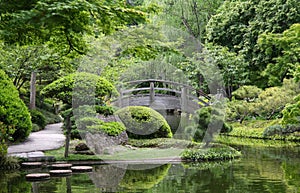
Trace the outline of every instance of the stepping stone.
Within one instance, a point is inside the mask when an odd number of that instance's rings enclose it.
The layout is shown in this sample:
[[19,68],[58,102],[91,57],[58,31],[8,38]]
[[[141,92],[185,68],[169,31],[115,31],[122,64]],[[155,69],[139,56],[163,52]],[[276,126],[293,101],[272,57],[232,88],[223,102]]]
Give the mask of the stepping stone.
[[72,170],[50,170],[49,172],[51,176],[58,176],[56,177],[61,176],[68,176],[72,174]]
[[49,180],[50,178],[50,174],[46,173],[34,173],[30,174],[27,174],[26,176],[26,180],[31,181],[36,181]]
[[65,163],[61,163],[59,164],[52,164],[51,167],[53,169],[59,169],[57,170],[64,169],[70,169],[72,166],[72,164]]
[[77,173],[82,172],[92,172],[93,168],[94,167],[88,166],[74,166],[70,168],[72,169],[71,170],[74,172],[79,172]]
[[21,162],[21,167],[28,168],[38,168],[43,166],[43,163],[41,162],[23,162],[22,164]]

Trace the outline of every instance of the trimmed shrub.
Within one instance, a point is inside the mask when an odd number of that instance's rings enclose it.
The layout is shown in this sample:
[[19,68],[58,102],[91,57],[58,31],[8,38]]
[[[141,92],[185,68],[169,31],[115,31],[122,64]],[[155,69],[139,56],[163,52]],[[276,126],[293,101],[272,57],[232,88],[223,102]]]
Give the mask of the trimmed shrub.
[[122,123],[116,122],[104,122],[101,120],[97,118],[93,117],[84,117],[86,118],[79,119],[76,123],[77,127],[79,130],[80,131],[85,130],[91,132],[99,132],[101,131],[111,136],[116,136],[120,134],[127,129],[125,127]]
[[139,106],[130,106],[121,109],[115,112],[117,113],[114,114],[118,115],[124,124],[126,128],[127,133],[130,138],[141,139],[164,138],[170,138],[172,137],[172,133],[170,127],[164,117],[159,113],[151,108]]
[[224,148],[216,147],[218,148],[201,149],[197,149],[185,150],[186,151],[182,152],[181,157],[183,160],[196,161],[210,161],[225,160],[229,160],[240,157],[241,155],[241,153],[233,148],[229,147],[222,147]]
[[268,127],[264,130],[263,135],[263,137],[266,137],[276,135],[283,135],[285,129],[280,125],[273,125]]
[[97,105],[96,107],[95,105],[96,112],[105,116],[112,115],[114,114],[115,110],[113,107],[109,106],[101,106]]
[[110,82],[103,78],[97,75],[83,72],[77,72],[61,78],[55,81],[48,85],[43,89],[42,88],[41,94],[47,97],[51,98],[55,98],[62,101],[66,104],[71,106],[73,101],[73,106],[87,105],[91,105],[95,103],[98,104],[102,104],[112,95],[117,93],[116,89]]
[[[32,128],[32,125],[29,112],[23,101],[19,98],[19,94],[17,90],[7,76],[1,69],[0,71],[0,91],[1,89],[0,96],[0,122],[2,122],[5,126],[6,127],[15,129],[15,131],[12,135],[14,141],[21,141],[25,140],[28,136]],[[1,141],[3,140],[1,136]]]
[[46,118],[43,114],[43,113],[37,110],[30,110],[31,118],[32,123],[33,123],[38,125],[40,129],[38,130],[44,129],[46,125]]

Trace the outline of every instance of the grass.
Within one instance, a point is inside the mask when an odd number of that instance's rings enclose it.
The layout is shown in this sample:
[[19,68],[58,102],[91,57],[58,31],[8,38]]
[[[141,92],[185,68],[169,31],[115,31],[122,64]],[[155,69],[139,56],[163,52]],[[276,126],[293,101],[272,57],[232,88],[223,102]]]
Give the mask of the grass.
[[[199,161],[199,159],[190,159],[186,153],[184,158],[183,155],[188,150],[193,151],[192,156],[195,155],[195,152],[200,152],[206,159],[205,154],[209,154],[207,160],[224,160],[229,159],[235,157],[228,157],[228,151],[220,151],[217,153],[212,154],[211,151],[207,151],[207,149],[203,149],[201,144],[185,140],[174,139],[164,138],[156,138],[158,139],[136,140],[129,140],[128,144],[131,146],[123,146],[112,154],[92,155],[84,155],[76,154],[72,153],[76,146],[80,141],[76,140],[71,142],[70,147],[70,152],[68,158],[64,158],[64,148],[62,148],[45,152],[46,156],[54,156],[57,161],[116,161],[120,160],[125,161],[133,161],[160,160],[171,160],[175,159],[177,160],[183,158],[186,160],[190,160]],[[216,144],[212,144],[212,148],[216,150],[214,152],[219,151],[216,149],[222,149],[226,148],[231,150],[233,149],[224,145]],[[224,156],[222,159],[222,154]]]

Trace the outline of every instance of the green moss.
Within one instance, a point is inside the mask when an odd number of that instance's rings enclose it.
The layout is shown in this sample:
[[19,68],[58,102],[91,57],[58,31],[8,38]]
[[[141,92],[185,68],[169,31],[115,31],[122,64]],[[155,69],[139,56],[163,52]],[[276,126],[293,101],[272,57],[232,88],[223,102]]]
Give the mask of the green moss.
[[127,133],[130,138],[141,139],[164,138],[170,138],[172,137],[172,133],[170,127],[167,122],[161,114],[151,108],[139,106],[129,106],[131,107],[126,107],[119,110],[115,113],[122,121],[126,127],[126,129]]

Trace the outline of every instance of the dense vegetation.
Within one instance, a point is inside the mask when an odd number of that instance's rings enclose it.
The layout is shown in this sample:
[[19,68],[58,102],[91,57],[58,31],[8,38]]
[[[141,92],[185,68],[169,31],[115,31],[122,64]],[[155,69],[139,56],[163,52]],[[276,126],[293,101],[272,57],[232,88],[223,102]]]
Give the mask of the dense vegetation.
[[[100,114],[107,116],[114,114],[114,108],[110,106],[110,98],[117,95],[115,85],[122,85],[122,80],[149,77],[155,72],[155,78],[170,78],[190,84],[199,91],[208,93],[215,100],[215,94],[222,94],[226,98],[222,108],[208,107],[199,110],[193,118],[195,124],[187,128],[187,132],[195,134],[191,140],[210,143],[215,133],[231,130],[230,124],[236,127],[239,123],[243,130],[233,129],[232,133],[255,133],[255,129],[245,128],[241,125],[248,122],[275,120],[273,124],[268,125],[259,132],[262,137],[271,137],[276,135],[293,136],[299,133],[300,97],[300,5],[298,0],[196,0],[176,1],[172,0],[90,1],[84,0],[62,1],[33,0],[26,2],[0,0],[0,72],[2,84],[0,103],[0,116],[1,142],[3,146],[11,136],[16,141],[24,140],[28,135],[33,124],[33,130],[43,129],[47,123],[59,121],[58,117],[48,120],[54,114],[62,114],[65,119],[70,118],[73,134],[78,136],[76,121],[85,129],[102,130],[111,135],[116,135],[125,129],[123,125],[116,122],[106,123],[96,120],[95,115]],[[130,137],[140,138],[172,137],[171,130],[162,117],[154,111],[133,107],[116,111],[125,125]],[[76,117],[76,108],[87,104],[93,109],[79,113],[84,117]],[[146,127],[141,127],[136,123],[142,124]],[[215,104],[218,100],[209,102]],[[90,122],[97,123],[90,126]]]

